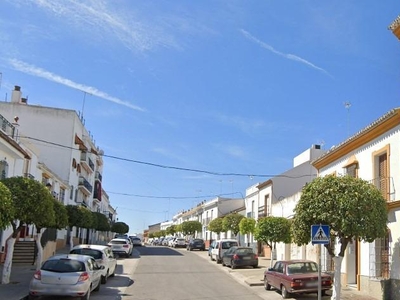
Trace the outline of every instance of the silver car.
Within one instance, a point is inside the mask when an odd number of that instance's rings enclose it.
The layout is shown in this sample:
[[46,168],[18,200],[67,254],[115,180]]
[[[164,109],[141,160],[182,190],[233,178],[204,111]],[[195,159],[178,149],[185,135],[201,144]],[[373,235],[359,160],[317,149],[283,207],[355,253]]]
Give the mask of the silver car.
[[114,277],[117,265],[117,261],[110,247],[105,245],[82,244],[80,245],[74,246],[70,252],[70,254],[75,254],[88,255],[93,257],[99,266],[105,266],[102,274],[101,283],[103,284],[107,283],[108,277]]
[[29,299],[34,299],[41,296],[63,296],[80,297],[80,299],[85,300],[89,299],[91,292],[99,290],[101,285],[101,276],[104,266],[99,266],[93,258],[87,255],[65,254],[52,256],[44,262],[40,270],[36,271],[30,283],[29,290]]

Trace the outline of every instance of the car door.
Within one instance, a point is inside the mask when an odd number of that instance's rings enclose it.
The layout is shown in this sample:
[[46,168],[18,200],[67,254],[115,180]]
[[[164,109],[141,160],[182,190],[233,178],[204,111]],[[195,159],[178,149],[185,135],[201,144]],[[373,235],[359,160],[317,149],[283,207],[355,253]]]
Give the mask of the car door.
[[234,249],[232,248],[229,249],[223,253],[222,258],[222,260],[223,264],[231,266],[231,261],[234,253]]
[[267,278],[270,284],[271,285],[277,288],[279,288],[279,283],[280,279],[279,272],[281,266],[281,262],[276,262],[272,270],[269,270],[269,274],[268,278]]
[[109,269],[109,273],[110,275],[115,273],[116,265],[117,265],[117,261],[111,250],[111,249],[106,248],[105,251],[104,251],[108,261]]
[[91,258],[87,261],[88,271],[88,272],[90,275],[91,280],[92,284],[92,290],[98,286],[101,279],[101,272],[102,270],[93,258]]
[[214,260],[216,260],[218,255],[219,247],[220,242],[218,240],[215,244],[215,247],[212,249],[211,254],[211,258]]

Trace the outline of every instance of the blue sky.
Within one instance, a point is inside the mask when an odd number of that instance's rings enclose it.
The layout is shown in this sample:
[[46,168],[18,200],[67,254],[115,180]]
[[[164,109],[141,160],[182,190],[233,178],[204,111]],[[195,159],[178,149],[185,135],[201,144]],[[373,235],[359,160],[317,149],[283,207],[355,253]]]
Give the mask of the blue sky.
[[[293,158],[314,144],[321,144],[326,150],[365,127],[393,108],[400,106],[400,42],[387,28],[400,13],[398,2],[393,0],[378,1],[366,0],[343,1],[339,4],[331,1],[248,1],[163,1],[103,0],[81,1],[53,0],[2,0],[0,4],[0,70],[2,74],[0,100],[9,99],[14,85],[19,85],[30,104],[72,109],[83,113],[86,126],[105,155],[104,160],[103,186],[109,195],[112,205],[117,208],[119,219],[130,226],[130,233],[140,232],[149,225],[169,219],[179,211],[219,195],[242,197],[247,187],[284,172],[292,167]],[[217,175],[233,173],[243,175]]]

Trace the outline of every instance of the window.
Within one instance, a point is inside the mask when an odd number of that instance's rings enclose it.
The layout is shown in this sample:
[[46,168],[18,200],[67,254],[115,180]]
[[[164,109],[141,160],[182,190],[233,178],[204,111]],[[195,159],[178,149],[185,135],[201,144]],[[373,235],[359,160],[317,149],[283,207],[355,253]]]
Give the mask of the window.
[[59,200],[63,203],[64,203],[65,193],[65,189],[61,188],[60,187]]
[[390,179],[390,167],[389,169],[390,150],[389,146],[387,146],[373,153],[374,169],[374,176],[373,183],[381,192],[384,198],[389,201],[391,194],[390,184],[391,186]]
[[7,178],[8,174],[8,167],[9,167],[7,162],[4,158],[4,160],[0,161],[0,179],[4,179]]
[[354,178],[357,178],[358,176],[358,163],[353,163],[353,164],[346,166],[346,173],[349,177],[350,176]]
[[390,232],[388,232],[385,238],[377,238],[374,242],[370,244],[370,276],[374,278],[379,278],[388,279],[390,276],[390,272],[391,256],[389,238]]

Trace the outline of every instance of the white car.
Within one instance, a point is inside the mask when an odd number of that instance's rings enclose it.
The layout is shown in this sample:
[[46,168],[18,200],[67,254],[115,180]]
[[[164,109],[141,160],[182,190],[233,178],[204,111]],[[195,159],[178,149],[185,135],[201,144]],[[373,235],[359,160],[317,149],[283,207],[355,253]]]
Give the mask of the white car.
[[91,256],[85,255],[64,254],[52,256],[44,262],[39,270],[35,272],[29,286],[29,299],[34,299],[43,296],[57,296],[57,299],[61,296],[79,297],[81,299],[89,299],[91,292],[99,290],[101,285],[101,276],[104,266],[99,266]]
[[185,248],[186,246],[186,242],[184,238],[176,238],[174,242],[173,243],[173,247],[175,248],[180,247]]
[[213,261],[214,259],[217,263],[221,263],[223,254],[231,247],[234,246],[239,246],[238,241],[234,239],[223,239],[221,240],[217,240],[215,243],[214,247],[211,251],[210,255],[210,259]]
[[142,246],[142,242],[140,238],[136,236],[131,236],[129,237],[131,241],[133,246]]
[[101,283],[105,284],[109,277],[113,277],[115,274],[117,263],[117,261],[110,247],[105,245],[100,245],[83,244],[74,246],[70,252],[70,254],[75,254],[88,255],[94,258],[97,264],[104,267],[101,278]]
[[126,257],[129,257],[132,253],[133,248],[132,244],[129,239],[121,238],[113,238],[108,244],[109,247],[111,247],[113,253],[118,255],[122,255]]

